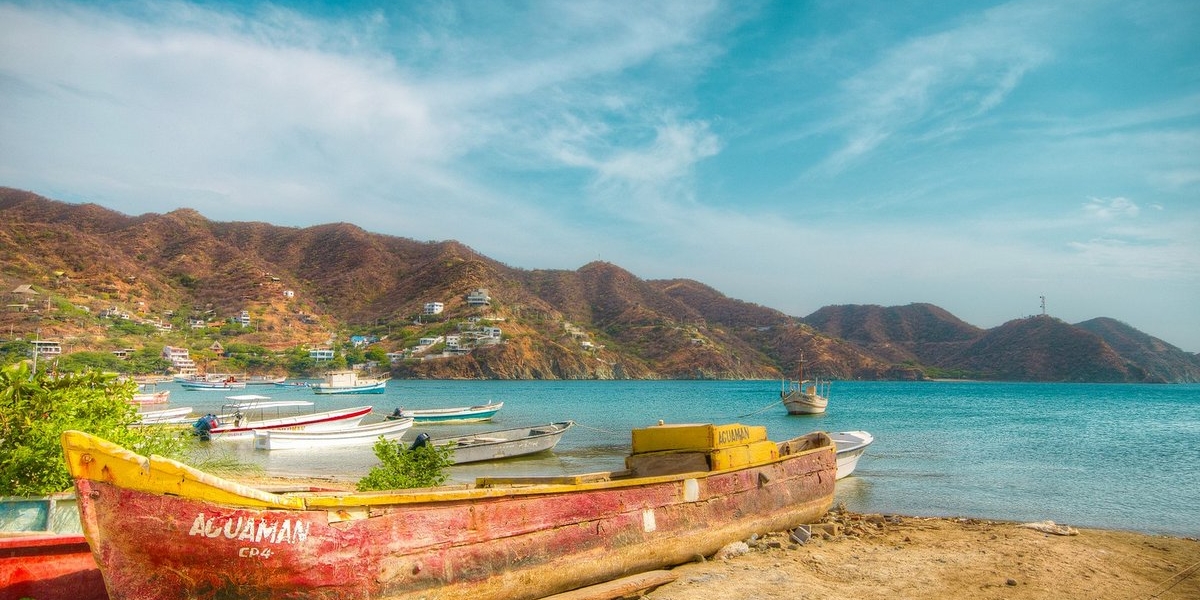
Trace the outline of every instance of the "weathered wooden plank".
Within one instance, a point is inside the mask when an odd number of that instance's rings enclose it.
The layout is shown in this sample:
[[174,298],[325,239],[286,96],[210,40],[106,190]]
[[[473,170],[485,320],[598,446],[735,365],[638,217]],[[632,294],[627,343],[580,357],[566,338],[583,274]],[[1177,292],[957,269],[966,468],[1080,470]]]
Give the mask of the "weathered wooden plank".
[[629,597],[675,581],[679,576],[673,572],[665,570],[657,570],[628,576],[615,580],[549,596],[542,600],[611,600]]

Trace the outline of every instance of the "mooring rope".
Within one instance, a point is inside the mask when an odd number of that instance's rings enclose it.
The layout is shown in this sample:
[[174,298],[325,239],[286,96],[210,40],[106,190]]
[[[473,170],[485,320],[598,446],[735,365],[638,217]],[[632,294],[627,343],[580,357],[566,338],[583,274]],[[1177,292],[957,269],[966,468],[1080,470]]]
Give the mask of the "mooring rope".
[[578,427],[595,431],[611,435],[621,435],[621,432],[618,432],[595,427],[588,426],[580,423],[576,421],[575,424]]
[[1157,598],[1162,594],[1189,577],[1197,571],[1200,567],[1200,562],[1197,562],[1179,572],[1171,578],[1158,585],[1146,598],[1148,599]]
[[780,404],[784,401],[782,399],[778,401],[770,404],[752,412],[734,417],[739,419],[744,418],[758,414],[774,407]]

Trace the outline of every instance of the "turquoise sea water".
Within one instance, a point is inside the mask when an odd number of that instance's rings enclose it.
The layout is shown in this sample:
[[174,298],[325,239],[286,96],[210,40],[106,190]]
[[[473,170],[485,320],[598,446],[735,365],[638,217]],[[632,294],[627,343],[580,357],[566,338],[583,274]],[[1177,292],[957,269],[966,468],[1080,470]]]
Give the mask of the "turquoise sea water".
[[[931,516],[960,516],[1019,521],[1051,520],[1071,525],[1189,536],[1200,536],[1200,385],[1045,384],[960,382],[834,382],[827,414],[790,417],[778,402],[779,381],[390,381],[386,395],[318,396],[308,390],[256,385],[241,393],[259,393],[277,399],[308,399],[322,409],[371,404],[381,416],[398,406],[425,408],[473,405],[492,399],[506,404],[490,424],[416,427],[405,440],[424,430],[436,436],[574,419],[578,426],[567,433],[553,453],[450,469],[452,481],[470,481],[481,475],[565,474],[621,469],[630,444],[630,429],[659,422],[736,422],[766,426],[773,440],[813,431],[868,430],[877,439],[860,461],[854,475],[838,482],[837,501],[856,511]],[[363,476],[376,461],[371,449],[255,452],[247,442],[215,444],[213,452],[233,453],[273,474],[312,474],[352,480]],[[200,412],[218,409],[226,393],[206,391],[185,391],[170,383],[172,406],[190,405]]]

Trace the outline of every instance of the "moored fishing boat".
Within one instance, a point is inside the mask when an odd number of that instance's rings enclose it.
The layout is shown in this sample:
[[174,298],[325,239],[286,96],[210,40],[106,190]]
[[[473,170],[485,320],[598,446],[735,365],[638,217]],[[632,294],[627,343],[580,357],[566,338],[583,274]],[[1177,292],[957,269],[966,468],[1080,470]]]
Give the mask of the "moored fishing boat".
[[372,406],[361,406],[316,412],[298,413],[267,418],[268,411],[273,411],[279,416],[281,409],[311,407],[314,403],[306,401],[270,401],[268,397],[255,395],[227,396],[233,402],[223,405],[221,415],[208,414],[196,421],[192,428],[202,440],[235,440],[252,439],[256,430],[297,430],[312,431],[331,430],[356,426],[372,411]]
[[138,405],[164,404],[169,402],[170,390],[155,390],[153,391],[141,391],[134,394],[131,399],[131,403]]
[[414,423],[410,418],[401,420],[388,420],[378,423],[326,430],[298,430],[270,429],[254,431],[254,448],[264,450],[304,449],[309,450],[325,448],[356,446],[371,446],[381,437],[390,441],[399,441]]
[[836,446],[837,470],[837,479],[841,479],[853,473],[859,459],[866,449],[874,440],[874,436],[867,431],[856,431],[834,432],[829,434]]
[[283,384],[286,380],[286,376],[264,375],[251,375],[245,378],[246,385],[268,385]]
[[198,376],[178,380],[179,385],[186,390],[220,390],[243,389],[246,387],[246,382],[234,376],[230,375],[222,377],[206,377]]
[[489,401],[488,404],[465,407],[439,408],[429,409],[406,409],[402,407],[395,409],[388,419],[411,418],[417,423],[424,424],[481,422],[492,419],[497,412],[503,408],[504,402],[493,402]]
[[731,425],[664,425],[634,430],[626,470],[573,476],[480,478],[472,485],[363,493],[345,492],[274,494],[225,480],[165,458],[141,456],[83,432],[65,432],[62,439],[68,466],[76,484],[85,531],[99,562],[112,599],[347,597],[400,600],[414,598],[533,599],[622,576],[686,562],[756,533],[787,529],[819,519],[832,504],[836,466],[834,446],[826,433],[814,433],[778,443],[767,440],[765,428]]
[[556,446],[564,433],[575,424],[571,421],[528,427],[523,427],[477,433],[445,438],[431,438],[428,443],[449,446],[453,452],[452,459],[454,464],[460,464],[493,460],[522,456],[550,450]]
[[358,373],[353,371],[341,371],[327,373],[323,382],[308,385],[316,394],[382,394],[386,392],[387,378],[367,378],[359,377]]
[[794,415],[809,414],[820,414],[825,412],[827,408],[830,383],[821,379],[807,380],[803,379],[803,354],[799,359],[798,376],[796,380],[784,380],[780,394],[781,401],[787,410],[788,414]]

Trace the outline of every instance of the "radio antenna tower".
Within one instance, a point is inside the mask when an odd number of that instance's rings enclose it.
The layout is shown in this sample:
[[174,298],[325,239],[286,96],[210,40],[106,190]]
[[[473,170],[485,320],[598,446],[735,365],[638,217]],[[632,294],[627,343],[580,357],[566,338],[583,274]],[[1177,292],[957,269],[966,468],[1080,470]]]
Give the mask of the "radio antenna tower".
[[1046,299],[1044,295],[1043,294],[1040,298],[1041,310],[1041,314],[1042,316],[1046,316]]

